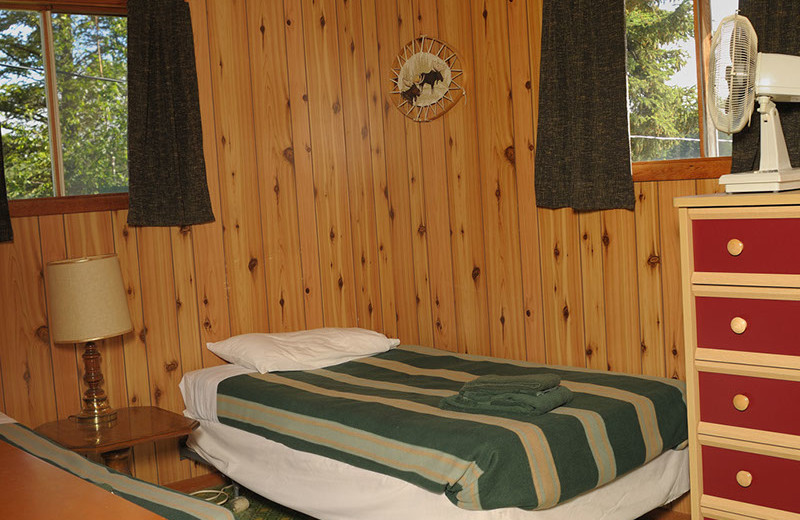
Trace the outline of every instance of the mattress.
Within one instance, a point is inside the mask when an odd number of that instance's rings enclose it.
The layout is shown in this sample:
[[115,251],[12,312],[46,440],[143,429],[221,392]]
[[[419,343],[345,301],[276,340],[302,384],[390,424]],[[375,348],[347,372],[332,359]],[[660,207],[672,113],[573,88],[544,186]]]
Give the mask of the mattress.
[[225,365],[186,374],[180,386],[187,406],[186,415],[201,421],[201,426],[190,436],[189,445],[221,471],[240,483],[270,499],[323,520],[373,520],[379,510],[381,519],[434,518],[446,520],[550,520],[572,518],[607,520],[633,519],[650,510],[673,500],[688,490],[688,462],[685,450],[669,450],[649,463],[597,489],[546,510],[528,511],[516,508],[504,508],[487,511],[467,511],[454,506],[445,496],[433,493],[393,477],[366,470],[311,453],[292,449],[279,443],[220,423],[216,415],[217,385],[224,379],[253,371],[232,365]]

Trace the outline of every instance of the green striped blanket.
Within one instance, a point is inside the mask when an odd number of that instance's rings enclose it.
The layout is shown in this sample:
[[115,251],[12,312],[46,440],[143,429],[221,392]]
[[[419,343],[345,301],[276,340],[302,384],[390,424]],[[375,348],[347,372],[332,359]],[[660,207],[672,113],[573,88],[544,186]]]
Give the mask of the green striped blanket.
[[17,423],[0,424],[0,439],[80,478],[103,488],[168,520],[234,520],[233,514],[224,508],[184,494],[130,477],[93,462],[46,439],[22,425]]
[[[217,413],[221,422],[301,450],[326,456],[352,465],[397,477],[433,492],[446,494],[455,505],[473,510],[513,507],[542,510],[599,486],[655,458],[664,451],[681,445],[687,438],[686,409],[682,382],[660,378],[642,377],[457,354],[416,346],[401,346],[387,352],[323,369],[240,375],[223,380],[218,386]],[[484,374],[518,375],[531,373],[556,373],[575,396],[569,404],[528,420],[444,410],[437,406],[441,399],[455,394],[464,383]]]

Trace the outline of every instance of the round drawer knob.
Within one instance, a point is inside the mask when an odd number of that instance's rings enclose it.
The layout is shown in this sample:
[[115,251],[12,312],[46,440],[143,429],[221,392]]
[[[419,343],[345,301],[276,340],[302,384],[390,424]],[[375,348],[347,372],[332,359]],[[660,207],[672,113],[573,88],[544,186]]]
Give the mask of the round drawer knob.
[[753,478],[750,472],[744,470],[740,470],[736,475],[737,482],[740,486],[745,488],[749,487],[752,483]]
[[736,394],[733,399],[733,404],[735,408],[739,411],[744,411],[748,408],[750,403],[749,399],[746,395],[740,394]]
[[730,327],[732,331],[736,334],[743,334],[747,328],[747,322],[744,318],[736,316],[732,319],[730,323]]
[[727,249],[730,255],[737,256],[741,254],[743,250],[744,246],[743,242],[738,239],[730,239],[727,244]]

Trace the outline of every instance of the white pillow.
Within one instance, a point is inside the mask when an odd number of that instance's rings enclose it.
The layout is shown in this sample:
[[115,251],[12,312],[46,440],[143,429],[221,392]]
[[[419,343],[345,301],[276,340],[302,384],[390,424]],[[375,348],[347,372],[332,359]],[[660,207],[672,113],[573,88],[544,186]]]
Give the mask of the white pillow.
[[207,343],[207,348],[226,361],[240,366],[257,370],[261,373],[290,370],[307,370],[321,368],[342,363],[354,359],[386,351],[400,344],[399,339],[391,339],[378,332],[357,328],[321,328],[311,330],[283,333],[252,333],[239,335],[214,343]]

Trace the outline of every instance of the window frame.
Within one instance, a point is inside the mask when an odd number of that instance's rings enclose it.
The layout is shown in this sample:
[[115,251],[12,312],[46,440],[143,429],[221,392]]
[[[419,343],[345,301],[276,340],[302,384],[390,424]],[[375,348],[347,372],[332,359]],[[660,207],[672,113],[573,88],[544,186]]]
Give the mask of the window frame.
[[[10,1],[0,0],[0,9],[15,9],[39,12],[43,29],[47,37],[43,39],[43,60],[46,71],[45,78],[48,112],[50,116],[48,121],[51,143],[54,134],[58,136],[56,142],[60,142],[60,129],[56,99],[55,78],[55,63],[52,46],[52,21],[49,13],[54,11],[72,14],[83,14],[127,16],[127,0],[63,0],[51,2],[45,2],[38,0],[18,0]],[[56,196],[46,197],[8,200],[10,217],[26,217],[57,214],[128,209],[129,197],[127,192],[103,194],[68,196],[64,194],[63,167],[60,147],[55,147],[51,153],[54,171],[53,180]]]

